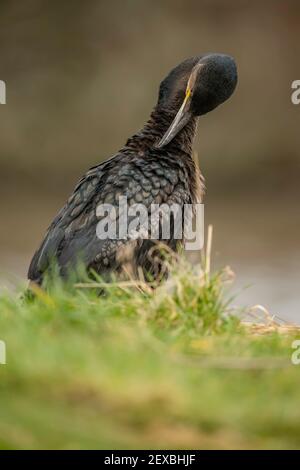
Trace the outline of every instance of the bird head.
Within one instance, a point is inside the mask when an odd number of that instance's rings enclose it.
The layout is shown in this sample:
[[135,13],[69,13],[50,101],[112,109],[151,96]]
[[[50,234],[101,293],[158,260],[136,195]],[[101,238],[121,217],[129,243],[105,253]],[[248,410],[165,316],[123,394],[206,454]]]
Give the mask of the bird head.
[[184,61],[174,68],[161,83],[159,92],[158,105],[158,109],[165,109],[175,111],[176,115],[170,126],[156,147],[162,147],[168,144],[189,121],[191,118],[203,115],[211,111],[230,97],[235,89],[237,82],[237,69],[234,59],[230,56],[223,54],[210,53],[205,55],[191,58]]

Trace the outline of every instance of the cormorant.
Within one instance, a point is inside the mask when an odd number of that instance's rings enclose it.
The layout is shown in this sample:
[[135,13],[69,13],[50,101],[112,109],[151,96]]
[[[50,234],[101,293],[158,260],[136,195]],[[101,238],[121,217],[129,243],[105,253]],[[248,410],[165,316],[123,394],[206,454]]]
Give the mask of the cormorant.
[[[143,204],[148,210],[152,204],[177,204],[183,208],[184,204],[193,204],[202,201],[204,190],[204,181],[192,157],[192,148],[198,117],[211,111],[230,97],[237,85],[237,71],[234,59],[226,54],[209,53],[187,59],[175,67],[160,84],[158,101],[144,127],[127,141],[126,145],[111,158],[93,167],[80,179],[71,196],[52,222],[41,245],[34,255],[29,268],[28,278],[40,285],[53,260],[57,262],[61,277],[66,277],[69,271],[75,268],[79,259],[88,270],[92,270],[104,277],[109,277],[113,273],[129,272],[135,276],[141,269],[155,277],[157,270],[152,256],[154,241],[149,240],[146,236],[137,238],[133,237],[100,239],[97,235],[97,227],[101,217],[97,211],[98,204],[110,204],[117,208],[121,197],[126,197],[129,207],[135,204]],[[175,252],[185,239],[175,240],[171,233],[170,240],[163,239],[160,232],[159,238]],[[121,213],[116,212],[118,218]]]

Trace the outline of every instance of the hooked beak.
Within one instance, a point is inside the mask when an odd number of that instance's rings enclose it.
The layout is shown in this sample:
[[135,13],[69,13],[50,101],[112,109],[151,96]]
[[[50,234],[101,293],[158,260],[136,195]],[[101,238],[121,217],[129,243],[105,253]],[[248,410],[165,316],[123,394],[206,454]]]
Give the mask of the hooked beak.
[[192,114],[190,110],[191,100],[191,90],[188,85],[186,90],[186,94],[183,102],[173,121],[159,142],[156,146],[157,148],[161,148],[166,145],[181,131],[191,118]]

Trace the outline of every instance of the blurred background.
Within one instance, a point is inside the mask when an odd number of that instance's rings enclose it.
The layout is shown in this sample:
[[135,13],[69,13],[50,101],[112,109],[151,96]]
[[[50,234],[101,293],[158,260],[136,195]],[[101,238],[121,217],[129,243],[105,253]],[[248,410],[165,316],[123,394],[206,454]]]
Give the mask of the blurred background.
[[299,44],[300,24],[300,4],[295,1],[185,0],[143,1],[139,0],[107,1],[94,0],[78,1],[28,0],[24,2],[2,0],[0,6],[0,79],[7,83],[7,105],[0,105],[0,286],[12,286],[25,278],[28,264],[48,225],[71,191],[81,174],[122,147],[127,137],[142,127],[156,101],[159,83],[171,67],[187,57],[205,52],[222,52],[234,55],[239,69],[239,85],[232,99],[214,112],[202,118],[199,123],[196,148],[207,185],[205,204],[206,222],[214,225],[213,257],[214,268],[230,265],[236,274],[235,292],[240,292],[235,301],[239,305],[262,304],[272,312],[286,319],[300,322],[299,299],[299,218],[300,171],[299,134],[300,106],[291,104],[291,82],[300,78]]

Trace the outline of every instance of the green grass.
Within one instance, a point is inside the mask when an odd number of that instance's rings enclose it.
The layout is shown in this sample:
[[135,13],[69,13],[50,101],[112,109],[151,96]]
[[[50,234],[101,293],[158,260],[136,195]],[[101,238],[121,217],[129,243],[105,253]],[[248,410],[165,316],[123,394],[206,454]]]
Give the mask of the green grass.
[[283,334],[276,330],[267,334],[253,334],[240,323],[237,313],[230,311],[227,295],[226,272],[218,273],[209,278],[187,266],[181,266],[170,280],[154,292],[136,289],[125,284],[109,286],[105,294],[99,297],[96,289],[61,285],[58,281],[46,294],[39,290],[34,299],[6,293],[0,295],[0,338],[6,342],[8,364],[0,366],[0,447],[6,449],[35,448],[126,448],[300,448],[300,367],[291,365],[292,342],[300,333],[296,331]]

